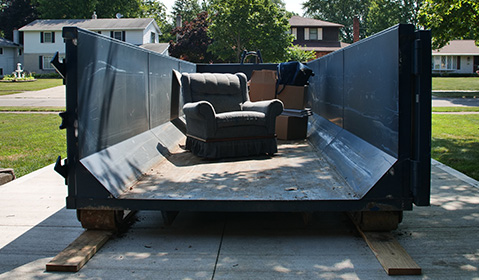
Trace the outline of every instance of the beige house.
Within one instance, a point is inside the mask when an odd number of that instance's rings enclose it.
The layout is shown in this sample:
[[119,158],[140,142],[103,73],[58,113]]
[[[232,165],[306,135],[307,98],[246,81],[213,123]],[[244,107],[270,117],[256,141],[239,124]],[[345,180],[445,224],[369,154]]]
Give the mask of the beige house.
[[457,73],[466,74],[475,73],[479,68],[479,47],[476,46],[474,40],[454,40],[449,42],[449,44],[437,50],[432,50],[432,69],[433,73]]

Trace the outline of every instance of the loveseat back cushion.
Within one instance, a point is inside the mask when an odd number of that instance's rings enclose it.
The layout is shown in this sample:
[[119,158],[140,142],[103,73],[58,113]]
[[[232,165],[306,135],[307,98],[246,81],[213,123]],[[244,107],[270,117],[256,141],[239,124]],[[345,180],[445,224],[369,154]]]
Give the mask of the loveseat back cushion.
[[246,79],[239,76],[245,74],[224,74],[202,73],[189,73],[187,79],[183,80],[183,86],[189,87],[184,92],[185,102],[195,102],[204,100],[211,103],[217,113],[241,110],[241,104],[246,101],[247,96]]

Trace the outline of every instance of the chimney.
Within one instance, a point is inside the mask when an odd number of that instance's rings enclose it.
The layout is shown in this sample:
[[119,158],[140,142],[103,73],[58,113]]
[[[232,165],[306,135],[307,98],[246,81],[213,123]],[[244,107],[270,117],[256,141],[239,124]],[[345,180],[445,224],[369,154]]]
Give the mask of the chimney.
[[[180,14],[179,13],[176,17],[176,26],[177,28],[182,27],[182,18]],[[176,35],[176,43],[177,41],[178,43],[179,37],[180,36],[178,32]]]
[[182,17],[179,13],[176,17],[176,27],[182,27]]
[[358,41],[360,40],[359,35],[360,26],[359,21],[359,19],[356,15],[353,19],[353,43]]
[[19,30],[15,28],[13,31],[13,42],[16,44],[20,44],[20,39]]
[[92,19],[97,19],[97,15],[95,10],[92,15]]

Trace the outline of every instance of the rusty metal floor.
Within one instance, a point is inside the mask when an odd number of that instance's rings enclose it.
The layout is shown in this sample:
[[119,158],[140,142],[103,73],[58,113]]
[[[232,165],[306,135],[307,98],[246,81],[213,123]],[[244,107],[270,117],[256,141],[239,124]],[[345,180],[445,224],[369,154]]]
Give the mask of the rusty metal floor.
[[229,200],[235,201],[250,200],[268,200],[272,201],[283,200],[320,200],[324,199],[333,200],[349,200],[359,198],[326,159],[305,140],[298,141],[280,141],[278,147],[278,153],[271,157],[265,156],[235,159],[217,160],[218,161],[200,159],[189,152],[179,149],[171,153],[171,155],[150,170],[126,193],[118,197],[122,199],[160,199]]

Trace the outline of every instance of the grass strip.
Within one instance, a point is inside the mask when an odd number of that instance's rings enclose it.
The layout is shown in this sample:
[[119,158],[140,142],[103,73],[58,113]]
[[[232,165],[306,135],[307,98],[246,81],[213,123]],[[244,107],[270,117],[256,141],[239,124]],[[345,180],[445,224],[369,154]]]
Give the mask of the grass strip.
[[65,111],[65,107],[24,107],[6,106],[0,106],[0,112],[60,112]]
[[55,162],[56,158],[60,155],[64,158],[66,157],[66,131],[58,128],[61,122],[61,118],[57,115],[51,114],[22,114],[4,113],[0,115],[0,167],[5,168],[13,168],[17,177],[19,177]]
[[431,156],[438,161],[451,167],[479,181],[479,115],[448,115],[432,114],[432,143]]
[[432,107],[432,112],[479,112],[479,107]]
[[36,81],[30,82],[0,82],[0,95],[5,95],[23,92],[30,91],[36,91],[54,87],[63,85],[63,79],[37,79]]

